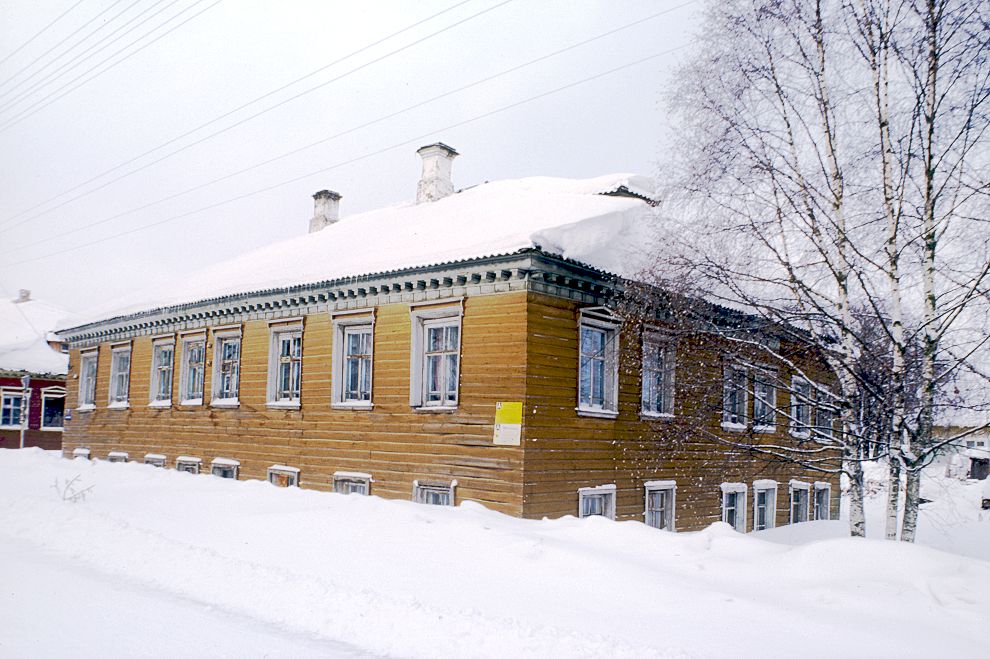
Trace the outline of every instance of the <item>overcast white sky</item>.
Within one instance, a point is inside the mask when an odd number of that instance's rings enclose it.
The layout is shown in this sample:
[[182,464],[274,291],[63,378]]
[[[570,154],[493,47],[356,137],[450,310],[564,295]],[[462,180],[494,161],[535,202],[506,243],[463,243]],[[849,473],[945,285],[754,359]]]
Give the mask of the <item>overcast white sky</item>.
[[[463,154],[454,163],[454,186],[466,187],[485,181],[536,175],[587,177],[613,172],[654,173],[668,126],[661,95],[698,22],[701,3],[678,0],[444,0],[355,2],[210,0],[0,0],[0,76],[0,296],[28,287],[35,296],[80,312],[138,287],[194,272],[206,263],[306,231],[314,192],[325,187],[342,193],[342,216],[412,199],[420,172],[417,146],[442,140]],[[360,125],[641,19],[640,24],[367,127]],[[182,138],[197,127],[439,12],[445,12]],[[664,55],[464,125],[454,125],[658,53]],[[321,140],[322,144],[176,198],[127,212]],[[324,86],[252,119],[248,117],[319,85]],[[86,182],[171,140],[176,141],[90,182]],[[64,16],[24,45],[68,9]]]

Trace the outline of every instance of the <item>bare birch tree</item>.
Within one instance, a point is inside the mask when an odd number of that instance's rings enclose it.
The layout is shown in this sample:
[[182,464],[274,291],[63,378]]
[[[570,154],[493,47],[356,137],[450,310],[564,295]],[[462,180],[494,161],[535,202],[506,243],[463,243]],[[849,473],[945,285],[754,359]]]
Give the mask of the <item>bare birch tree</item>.
[[[811,433],[817,447],[841,451],[849,482],[851,533],[864,535],[862,459],[881,444],[892,469],[886,535],[897,536],[901,474],[905,476],[906,497],[901,538],[914,540],[921,470],[955,438],[933,439],[933,424],[942,410],[945,388],[961,371],[979,375],[988,337],[979,331],[987,315],[990,280],[990,116],[990,2],[954,0],[862,0],[828,3],[793,0],[734,0],[710,4],[699,49],[681,70],[671,105],[681,127],[663,178],[668,184],[655,284],[689,283],[689,292],[757,315],[823,355],[836,385],[814,383],[815,395],[838,414],[841,430]],[[878,424],[863,424],[864,408],[884,415],[884,442],[873,436]],[[883,365],[882,383],[866,376],[866,364]],[[788,457],[810,464],[807,444]]]

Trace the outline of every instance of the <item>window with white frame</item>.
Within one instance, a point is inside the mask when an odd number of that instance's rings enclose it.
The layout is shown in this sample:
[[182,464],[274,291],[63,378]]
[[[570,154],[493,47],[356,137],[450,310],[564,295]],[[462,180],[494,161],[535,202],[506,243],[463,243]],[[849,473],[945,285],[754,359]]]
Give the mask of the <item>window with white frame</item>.
[[195,474],[200,474],[201,459],[197,457],[185,456],[180,456],[176,458],[175,470]]
[[124,463],[128,462],[129,458],[129,454],[127,452],[115,451],[110,451],[107,456],[107,461],[113,463]]
[[82,353],[80,357],[80,370],[78,401],[78,408],[82,410],[91,409],[95,406],[96,386],[98,359],[98,352],[94,350],[86,353]]
[[579,496],[579,517],[603,516],[614,520],[616,513],[615,501],[616,485],[601,485],[603,486],[581,488],[578,490]]
[[818,401],[815,410],[815,427],[816,431],[820,436],[831,437],[833,436],[835,418],[835,410],[829,393],[819,390],[817,395]]
[[831,498],[831,485],[826,482],[815,482],[814,487],[814,520],[829,520],[831,512],[830,508]]
[[776,387],[775,383],[777,375],[773,370],[756,368],[753,374],[753,383],[754,403],[753,418],[754,430],[765,432],[774,430],[776,422]]
[[91,450],[86,447],[78,447],[73,449],[73,459],[77,458],[81,458],[89,460],[91,456]]
[[599,414],[614,417],[617,411],[618,365],[618,349],[619,319],[604,308],[582,309],[579,324],[579,352],[578,413]]
[[648,334],[644,336],[642,360],[642,412],[647,415],[661,416],[672,415],[674,410],[675,349],[673,343],[660,337]]
[[239,461],[226,458],[216,458],[211,463],[211,473],[215,476],[226,479],[237,479],[240,465]]
[[180,374],[180,399],[182,405],[197,405],[202,404],[204,391],[206,345],[205,333],[199,335],[182,338],[182,362]]
[[373,327],[373,317],[369,314],[337,316],[333,319],[334,333],[333,358],[334,369],[333,386],[333,404],[338,406],[357,407],[370,407],[372,403]]
[[172,395],[174,353],[175,343],[173,339],[153,341],[151,384],[151,406],[170,406]]
[[284,465],[273,465],[268,468],[268,481],[274,485],[281,487],[287,487],[298,486],[300,469]]
[[453,480],[450,484],[414,481],[413,494],[414,502],[432,505],[449,506],[454,505],[454,489],[457,483]]
[[675,522],[676,485],[674,481],[650,481],[645,484],[645,523],[649,526],[659,529],[673,531]]
[[731,429],[742,429],[746,427],[747,421],[748,392],[747,385],[748,377],[747,370],[741,366],[731,365],[725,365],[723,374],[722,426]]
[[355,472],[350,472],[338,471],[333,474],[333,491],[342,494],[349,494],[370,495],[370,485],[373,479],[370,474]]
[[41,429],[45,431],[59,431],[63,430],[64,422],[64,408],[66,393],[65,387],[57,386],[43,387],[41,391],[42,403],[42,408]]
[[747,486],[743,483],[723,483],[721,486],[722,502],[722,521],[728,524],[738,531],[745,532],[746,524],[746,506]]
[[773,480],[758,480],[753,483],[753,531],[775,528],[776,519],[777,482]]
[[298,324],[290,327],[273,326],[271,330],[271,339],[269,365],[268,403],[276,405],[299,406],[301,389],[302,345],[302,328]]
[[810,485],[805,482],[794,480],[790,480],[790,487],[791,504],[790,511],[790,522],[793,523],[805,522],[809,520],[809,495]]
[[111,366],[109,396],[109,407],[127,407],[128,403],[131,351],[129,343],[128,345],[113,347],[111,351]]
[[791,383],[791,396],[790,411],[791,421],[790,425],[791,433],[797,436],[806,436],[810,433],[811,419],[811,386],[807,379],[793,375]]
[[166,456],[162,454],[149,453],[144,456],[144,463],[148,465],[160,468],[164,468],[166,463]]
[[4,389],[0,391],[0,427],[13,428],[20,428],[22,424],[23,414],[24,397],[22,389]]
[[450,409],[458,405],[458,394],[461,317],[461,306],[443,306],[436,308],[415,309],[411,312],[413,327],[413,342],[411,354],[411,374],[410,403],[413,407],[427,409],[431,408]]
[[241,339],[239,330],[214,332],[214,349],[212,391],[212,404],[220,406],[225,405],[237,405],[239,392],[240,357]]

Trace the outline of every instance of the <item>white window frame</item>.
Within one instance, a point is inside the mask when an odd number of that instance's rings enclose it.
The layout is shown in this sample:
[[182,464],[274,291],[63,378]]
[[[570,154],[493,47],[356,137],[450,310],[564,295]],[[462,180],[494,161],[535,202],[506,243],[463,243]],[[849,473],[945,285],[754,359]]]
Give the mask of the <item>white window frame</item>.
[[[234,459],[218,457],[211,460],[211,475],[226,479],[234,480],[238,480],[239,474],[240,462]],[[229,477],[217,472],[222,472],[229,469],[233,475]]]
[[[818,390],[815,397],[816,401],[814,408],[815,417],[814,422],[815,431],[820,435],[831,438],[834,434],[835,421],[837,416],[835,407],[830,400],[820,401],[818,399],[822,392]],[[827,411],[825,415],[828,420],[828,425],[823,425],[821,418],[823,411]]]
[[128,452],[120,451],[110,451],[107,455],[107,461],[111,463],[125,463],[129,461],[129,456]]
[[[791,379],[790,396],[790,422],[789,426],[791,435],[800,438],[808,438],[811,432],[813,399],[812,398],[812,385],[809,380],[801,376],[794,375]],[[803,396],[798,392],[798,387],[807,387],[807,394]],[[801,409],[806,411],[801,415]]]
[[273,479],[278,476],[284,476],[287,480],[285,487],[298,487],[299,483],[300,469],[285,465],[271,465],[267,471],[267,481],[273,485],[278,486],[280,485]]
[[[723,363],[721,428],[732,431],[742,431],[748,427],[749,420],[748,416],[749,410],[749,373],[746,367],[731,363]],[[741,415],[735,410],[730,411],[729,404],[729,396],[732,391],[738,388],[737,383],[738,374],[742,375],[742,386],[740,390],[742,398],[742,411]],[[737,406],[738,408],[738,399],[736,399]]]
[[175,461],[175,470],[195,474],[199,474],[201,471],[201,466],[202,462],[201,458],[190,456],[178,456]]
[[[351,409],[372,409],[374,397],[374,367],[375,317],[373,313],[363,312],[359,315],[335,315],[332,320],[333,330],[332,362],[333,366],[331,407]],[[356,400],[347,398],[348,393],[345,386],[347,369],[347,337],[352,333],[370,333],[370,345],[367,364],[369,388],[367,400]]]
[[[644,523],[648,526],[659,529],[672,532],[676,530],[676,482],[672,480],[658,480],[644,482]],[[668,492],[668,499],[665,523],[662,527],[651,523],[650,495],[655,492]]]
[[[721,496],[721,521],[728,523],[728,511],[729,511],[727,494],[732,494],[736,495],[735,517],[733,528],[737,531],[745,533],[747,527],[746,523],[747,519],[747,500],[748,488],[746,484],[737,482],[731,483],[727,483],[720,484]],[[741,507],[740,504],[740,493],[741,495]]]
[[[371,484],[374,480],[371,474],[360,472],[338,471],[333,474],[332,481],[333,491],[340,494],[349,494],[370,495]],[[353,486],[355,485],[363,487],[363,492]]]
[[[778,481],[767,479],[761,479],[753,482],[753,531],[760,531],[775,528],[776,524],[777,496],[778,488]],[[759,512],[759,495],[762,491],[767,493],[767,516],[766,525],[762,528],[758,528]]]
[[[578,343],[577,402],[576,410],[579,416],[587,416],[613,419],[618,416],[618,395],[619,339],[621,324],[621,319],[603,306],[582,309],[579,314],[577,339]],[[589,400],[585,401],[582,390],[582,375],[585,365],[591,360],[603,362],[602,389],[602,402],[598,405],[594,400],[594,380],[592,371],[589,378],[590,385]],[[586,329],[605,333],[603,353],[599,358],[597,354],[585,357],[583,336]]]
[[[418,411],[448,411],[457,409],[460,401],[459,392],[459,384],[462,367],[461,350],[463,343],[463,309],[460,303],[455,306],[447,305],[436,307],[416,307],[411,310],[412,336],[410,374],[410,406]],[[432,402],[426,400],[426,376],[427,364],[426,343],[429,327],[455,326],[458,328],[457,365],[454,387],[455,399],[452,404],[444,400]]]
[[[241,369],[243,342],[241,328],[239,326],[230,328],[214,328],[213,333],[213,363],[211,385],[211,407],[238,407],[240,403],[239,398],[241,378]],[[221,372],[223,365],[222,352],[224,344],[237,341],[236,378],[233,395],[221,396]]]
[[[303,325],[301,321],[297,321],[290,323],[282,323],[270,326],[270,337],[267,394],[267,407],[298,409],[301,405],[303,338]],[[299,341],[299,358],[289,355],[290,377],[293,365],[298,364],[298,391],[290,392],[289,397],[281,397],[279,382],[281,359],[281,343],[283,339],[287,339],[291,342],[296,337]]]
[[[655,333],[644,333],[642,345],[641,388],[641,414],[648,417],[669,418],[674,416],[676,369],[676,345],[671,339]],[[649,390],[653,388],[652,384],[648,385],[648,380],[654,372],[662,375],[661,409],[656,409],[655,397],[649,395]],[[655,364],[652,356],[657,349],[661,351],[659,363]]]
[[[776,431],[777,406],[777,372],[773,369],[757,367],[753,369],[752,385],[753,397],[753,431],[760,433],[772,433]],[[761,422],[757,409],[761,404],[765,405],[769,413],[770,423]],[[764,386],[768,390],[769,396],[761,395],[761,390]]]
[[[616,517],[616,484],[604,484],[598,486],[578,488],[578,517],[580,518],[601,516],[614,521]],[[591,514],[585,514],[585,501],[589,500],[593,497],[602,499],[603,507],[603,515]]]
[[144,455],[144,464],[160,468],[164,468],[166,466],[167,458],[164,454],[149,453]]
[[448,483],[438,482],[413,480],[413,501],[417,503],[430,504],[427,500],[427,495],[433,493],[446,493],[449,502],[445,504],[433,504],[431,505],[451,506],[455,506],[455,490],[457,485],[457,481],[453,480]]
[[[50,386],[41,388],[41,407],[40,430],[48,432],[64,432],[64,414],[65,410],[64,403],[66,396],[66,391],[65,387],[59,386]],[[53,400],[56,399],[63,399],[63,425],[59,426],[47,426],[45,423],[45,410],[48,400]]]
[[[823,520],[831,520],[831,484],[827,482],[816,481],[814,484],[813,515],[812,519],[816,521]],[[826,505],[824,511],[824,515],[822,517],[818,499],[819,492],[826,492]]]
[[[26,414],[24,409],[25,391],[23,388],[5,387],[0,389],[0,428],[7,429],[20,429],[28,426],[25,424],[29,422],[30,410]],[[2,420],[2,413],[3,407],[12,410],[17,409],[17,424],[8,423],[4,424]],[[11,401],[10,405],[7,404],[7,400]]]
[[98,349],[93,349],[80,353],[79,386],[77,405],[77,411],[87,411],[95,409],[97,375],[98,371],[99,357]]
[[[108,409],[124,409],[129,408],[129,390],[132,356],[132,350],[130,342],[123,344],[111,346],[111,361],[108,403]],[[120,363],[126,355],[126,372],[120,367]],[[123,391],[119,390],[123,384]]]
[[[205,388],[207,338],[205,330],[181,336],[182,345],[180,371],[179,392],[180,406],[198,406],[203,404],[203,400]],[[190,375],[191,368],[189,358],[191,354],[191,345],[201,343],[203,359],[200,365],[201,379],[197,397],[190,398],[186,395],[189,393]]]
[[91,456],[91,449],[87,447],[76,447],[73,451],[73,459],[77,458],[81,458],[89,460]]
[[[151,380],[149,394],[149,407],[161,407],[166,408],[171,406],[172,398],[172,392],[174,388],[175,340],[171,338],[154,339],[152,343]],[[169,380],[168,398],[158,398],[158,392],[163,370],[167,371]],[[159,362],[159,357],[162,351],[167,348],[172,352],[167,369],[161,369]]]
[[[790,504],[789,515],[789,519],[791,524],[806,522],[810,520],[811,503],[810,500],[810,491],[811,487],[809,483],[793,479],[789,483]],[[804,491],[804,519],[794,520],[795,492]]]

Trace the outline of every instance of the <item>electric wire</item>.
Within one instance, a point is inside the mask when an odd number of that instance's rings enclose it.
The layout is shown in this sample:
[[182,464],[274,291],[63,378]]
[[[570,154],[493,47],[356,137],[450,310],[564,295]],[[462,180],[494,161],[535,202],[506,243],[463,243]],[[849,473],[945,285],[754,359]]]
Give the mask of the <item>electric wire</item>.
[[47,31],[74,9],[84,2],[84,0],[77,0],[77,2],[71,6],[26,41],[5,56],[0,61],[0,67],[12,57],[18,53],[40,36]]

